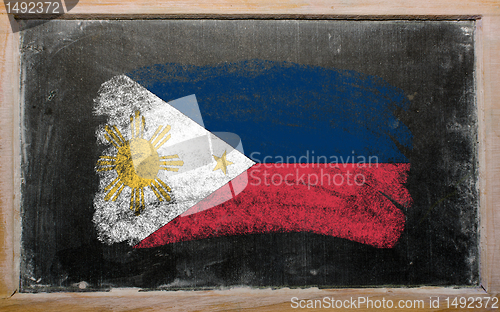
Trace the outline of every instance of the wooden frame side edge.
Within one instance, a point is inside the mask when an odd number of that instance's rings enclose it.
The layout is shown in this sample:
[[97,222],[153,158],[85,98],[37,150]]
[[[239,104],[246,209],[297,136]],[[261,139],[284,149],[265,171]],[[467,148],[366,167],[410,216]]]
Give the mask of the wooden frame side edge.
[[485,105],[484,94],[484,41],[484,33],[483,20],[479,19],[476,23],[475,42],[475,74],[477,111],[478,125],[478,144],[477,151],[478,155],[479,197],[479,209],[478,214],[480,219],[478,227],[480,244],[479,249],[479,270],[480,286],[486,290],[489,284],[488,274],[486,272],[488,260],[486,256],[487,249],[486,246],[487,238],[486,227],[484,220],[487,220],[485,205],[487,199],[485,196],[486,184],[484,179],[486,175],[485,164],[485,159],[486,153],[484,141],[485,137],[485,116],[484,109]]
[[500,293],[500,250],[499,246],[500,228],[500,203],[494,199],[499,199],[500,183],[498,176],[500,165],[500,96],[497,91],[500,86],[500,15],[490,16],[486,15],[482,19],[482,29],[480,37],[481,45],[479,49],[481,59],[479,63],[478,83],[479,87],[478,93],[479,109],[479,134],[480,180],[481,186],[480,190],[481,228],[481,278],[482,284],[488,292]]
[[18,149],[15,139],[17,137],[15,124],[18,119],[15,115],[19,101],[18,97],[19,93],[19,65],[18,48],[19,38],[18,33],[11,33],[9,19],[5,13],[0,15],[0,91],[1,96],[0,111],[0,183],[0,203],[1,207],[0,214],[0,239],[1,243],[0,250],[0,296],[4,298],[12,295],[18,290],[19,272],[19,251],[19,247],[18,213],[19,209],[14,204],[18,200],[19,190],[14,190],[15,182],[15,176],[14,169],[19,161],[15,156]]

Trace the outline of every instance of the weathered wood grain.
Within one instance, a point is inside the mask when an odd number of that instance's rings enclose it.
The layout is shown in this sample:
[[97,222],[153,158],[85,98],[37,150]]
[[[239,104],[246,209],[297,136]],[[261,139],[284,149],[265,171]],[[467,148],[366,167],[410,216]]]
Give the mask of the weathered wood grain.
[[15,246],[18,246],[19,237],[15,235],[15,216],[17,209],[15,209],[14,170],[16,161],[14,155],[15,144],[14,125],[16,119],[14,114],[18,100],[18,78],[19,74],[18,69],[18,56],[17,52],[18,40],[18,36],[13,34],[10,28],[9,21],[6,14],[1,14],[0,21],[0,94],[1,98],[0,115],[0,191],[0,203],[1,207],[0,218],[0,294],[3,297],[12,295],[17,288],[18,280],[18,275],[17,271],[19,255]]
[[483,159],[481,166],[481,227],[482,244],[481,267],[482,280],[484,287],[489,291],[500,292],[500,250],[499,246],[500,228],[500,209],[498,200],[500,185],[498,174],[500,167],[500,105],[500,94],[498,93],[500,82],[500,18],[496,16],[485,16],[482,20],[482,54],[478,60],[483,70],[478,71],[481,84],[478,88],[482,98],[479,107],[483,115],[481,134],[480,138],[482,146],[481,150]]
[[[434,1],[429,0],[414,2],[402,0],[355,0],[351,1],[303,0],[282,0],[276,1],[254,0],[250,1],[232,0],[218,0],[207,2],[191,0],[175,1],[177,0],[161,1],[108,0],[104,1],[94,0],[80,0],[76,6],[69,13],[70,15],[85,14],[175,14],[267,14],[275,15],[288,14],[309,15],[313,14],[326,15],[375,16],[379,15],[438,16],[449,15],[494,15],[500,12],[498,1],[492,0],[459,1],[445,0]],[[5,12],[3,6],[1,12]]]
[[[374,301],[379,300],[392,301],[397,306],[402,299],[408,305],[416,306],[421,299],[425,305],[425,310],[434,311],[456,311],[460,310],[453,307],[447,307],[446,298],[486,296],[482,291],[472,289],[460,290],[444,288],[428,288],[404,289],[387,289],[383,288],[370,290],[362,289],[328,290],[322,290],[315,288],[302,290],[296,289],[278,289],[280,290],[238,288],[229,290],[160,292],[143,292],[139,293],[135,290],[117,290],[107,293],[45,294],[18,294],[5,301],[1,306],[8,311],[80,311],[182,311],[281,311],[298,310],[292,308],[291,299],[295,297],[305,300],[322,300],[326,297],[336,300],[348,301],[350,306],[351,298],[356,301],[360,296]],[[358,300],[353,311],[373,311],[374,309],[364,304],[360,306]],[[439,308],[429,309],[429,300],[431,296],[434,301],[439,297]],[[391,309],[375,309],[383,311],[403,311],[408,309],[393,308]],[[306,309],[314,311],[322,310],[317,303],[317,309]],[[483,311],[495,311],[490,308]]]

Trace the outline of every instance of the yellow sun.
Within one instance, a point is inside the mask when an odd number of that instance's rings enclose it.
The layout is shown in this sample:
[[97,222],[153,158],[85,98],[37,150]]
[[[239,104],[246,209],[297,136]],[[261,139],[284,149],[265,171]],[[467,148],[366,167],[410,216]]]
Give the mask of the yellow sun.
[[178,154],[160,157],[157,150],[170,139],[171,135],[166,136],[172,127],[168,126],[159,126],[155,132],[149,140],[144,139],[145,117],[140,115],[140,111],[135,111],[135,118],[130,116],[131,139],[126,141],[116,126],[105,126],[106,133],[105,138],[118,149],[116,156],[100,156],[97,165],[97,172],[115,170],[118,177],[105,187],[104,191],[108,193],[104,196],[106,201],[116,201],[126,185],[131,188],[130,208],[137,216],[145,209],[144,198],[144,188],[149,187],[154,193],[159,201],[170,201],[172,197],[167,193],[172,191],[169,186],[158,177],[159,170],[176,171],[180,169],[168,166],[183,166],[183,160],[168,160],[179,158]]

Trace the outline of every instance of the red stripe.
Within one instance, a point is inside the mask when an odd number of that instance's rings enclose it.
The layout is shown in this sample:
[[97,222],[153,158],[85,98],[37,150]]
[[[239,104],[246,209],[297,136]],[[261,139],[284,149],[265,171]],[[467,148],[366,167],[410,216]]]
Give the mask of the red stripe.
[[[147,248],[172,243],[220,236],[278,232],[298,232],[302,231],[339,237],[382,248],[391,248],[396,244],[404,228],[405,216],[387,197],[408,208],[413,200],[404,185],[411,164],[402,164],[374,164],[361,168],[356,164],[341,164],[331,169],[332,164],[275,164],[257,165],[248,170],[248,186],[234,198],[216,206],[196,213],[178,217],[139,243],[135,248]],[[193,211],[198,211],[196,205]]]

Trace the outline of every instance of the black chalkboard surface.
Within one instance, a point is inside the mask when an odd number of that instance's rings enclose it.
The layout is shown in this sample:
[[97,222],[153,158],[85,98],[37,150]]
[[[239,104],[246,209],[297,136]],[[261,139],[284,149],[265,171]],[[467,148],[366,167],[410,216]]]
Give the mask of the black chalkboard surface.
[[[199,289],[238,286],[307,287],[328,287],[442,285],[478,285],[478,223],[477,114],[474,71],[474,21],[221,20],[201,20],[55,20],[32,27],[38,21],[24,21],[21,48],[22,105],[21,110],[22,191],[21,286],[22,292],[105,290],[114,287],[138,287],[148,289]],[[236,166],[231,150],[250,161],[242,190],[234,180],[228,190],[229,198],[202,210],[166,215],[184,202],[169,171],[163,180],[172,187],[140,183],[119,172],[119,149],[144,137],[156,145],[153,106],[172,107],[185,121],[220,138],[227,148],[207,158],[215,164],[209,171],[227,178]],[[188,166],[189,152],[180,160],[171,160],[156,148],[163,161],[176,161],[179,177]],[[204,145],[191,141],[189,148]],[[332,180],[318,182],[325,174]],[[147,204],[140,204],[141,193]]]

